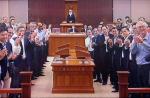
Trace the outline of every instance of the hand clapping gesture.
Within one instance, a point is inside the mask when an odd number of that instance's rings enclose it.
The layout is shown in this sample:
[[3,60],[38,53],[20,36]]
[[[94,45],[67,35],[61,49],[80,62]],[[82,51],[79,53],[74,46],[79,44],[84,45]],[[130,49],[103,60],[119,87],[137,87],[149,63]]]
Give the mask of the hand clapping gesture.
[[0,50],[0,60],[2,60],[7,54],[7,49],[2,49],[4,50]]

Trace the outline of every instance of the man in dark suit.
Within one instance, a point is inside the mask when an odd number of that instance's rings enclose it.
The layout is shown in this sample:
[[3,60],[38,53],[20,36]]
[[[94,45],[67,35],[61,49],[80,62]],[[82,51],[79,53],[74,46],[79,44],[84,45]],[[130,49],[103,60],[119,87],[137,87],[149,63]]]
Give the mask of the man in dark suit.
[[105,43],[104,45],[105,38],[103,34],[100,34],[97,30],[97,34],[93,40],[94,55],[95,70],[97,78],[98,79],[94,81],[96,82],[100,82],[101,84],[101,81],[102,83],[100,74],[101,70],[101,66],[104,66],[104,59],[105,51],[104,53],[105,49]]
[[0,67],[1,71],[0,69],[1,76],[0,77],[0,81],[2,81],[4,85],[3,84],[2,86],[0,82],[0,89],[1,87],[2,89],[5,84],[5,79],[8,69],[7,63],[8,63],[7,55],[8,53],[6,47],[6,43],[5,45],[7,37],[7,33],[6,29],[2,26],[0,26]]
[[75,23],[75,16],[72,10],[69,10],[69,13],[67,17],[67,23]]
[[74,32],[72,33],[77,32],[78,32],[77,28],[74,27],[76,26],[72,26],[72,28],[68,31],[70,32]]

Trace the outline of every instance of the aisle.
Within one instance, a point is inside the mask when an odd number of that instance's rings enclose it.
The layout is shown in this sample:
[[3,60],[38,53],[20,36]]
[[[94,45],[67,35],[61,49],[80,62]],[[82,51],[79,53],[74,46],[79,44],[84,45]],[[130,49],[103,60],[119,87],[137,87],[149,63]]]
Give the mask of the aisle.
[[94,83],[94,87],[95,93],[93,94],[53,94],[51,93],[52,85],[53,84],[52,81],[53,77],[52,79],[52,67],[50,66],[53,59],[52,57],[49,57],[48,60],[51,61],[46,63],[46,69],[45,67],[44,72],[45,76],[40,77],[36,80],[32,81],[32,83],[36,84],[32,86],[32,92],[31,94],[32,98],[97,98],[95,97],[100,98],[118,98],[118,93],[114,93],[110,92],[112,91],[111,85],[108,85],[110,84],[104,86],[99,83]]

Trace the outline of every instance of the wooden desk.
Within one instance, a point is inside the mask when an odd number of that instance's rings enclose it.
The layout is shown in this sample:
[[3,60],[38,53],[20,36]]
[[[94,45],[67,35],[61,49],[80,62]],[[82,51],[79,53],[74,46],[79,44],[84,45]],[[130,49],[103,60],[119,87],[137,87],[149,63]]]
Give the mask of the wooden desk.
[[50,34],[49,43],[49,56],[53,56],[57,55],[55,54],[57,50],[57,47],[62,45],[68,43],[70,44],[70,48],[74,48],[75,45],[79,45],[85,47],[85,39],[86,35],[84,34],[78,34],[80,33],[76,34],[72,34],[60,33],[55,34],[57,33],[52,33],[54,34]]
[[81,23],[62,23],[60,24],[61,30],[61,32],[68,32],[68,28],[72,28],[72,26],[75,26],[78,30],[80,33],[82,28],[83,28],[83,24]]
[[89,59],[65,59],[55,58],[53,62],[52,63],[53,79],[53,84],[52,93],[94,93],[93,82],[93,72],[94,62]]

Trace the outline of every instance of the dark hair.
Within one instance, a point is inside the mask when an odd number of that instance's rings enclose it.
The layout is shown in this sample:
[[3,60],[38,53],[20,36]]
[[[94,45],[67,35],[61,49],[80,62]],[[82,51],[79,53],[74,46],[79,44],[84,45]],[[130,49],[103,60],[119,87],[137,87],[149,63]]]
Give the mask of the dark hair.
[[119,20],[123,21],[122,20],[121,18],[117,18],[117,22]]
[[136,23],[135,21],[132,25],[132,26],[135,25],[136,25]]
[[127,18],[131,18],[128,16],[126,16],[125,19]]
[[0,33],[5,32],[3,31],[8,31],[2,26],[0,26]]
[[12,19],[10,18],[15,18],[15,16],[11,16],[8,18]]
[[16,31],[18,32],[20,28],[24,28],[25,30],[25,27],[23,26],[19,26]]
[[129,31],[129,28],[126,26],[125,26],[121,28],[121,30],[125,28],[125,29]]
[[110,30],[113,31],[111,30],[116,29],[118,28],[114,27]]

